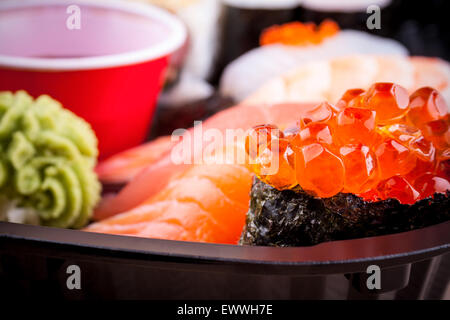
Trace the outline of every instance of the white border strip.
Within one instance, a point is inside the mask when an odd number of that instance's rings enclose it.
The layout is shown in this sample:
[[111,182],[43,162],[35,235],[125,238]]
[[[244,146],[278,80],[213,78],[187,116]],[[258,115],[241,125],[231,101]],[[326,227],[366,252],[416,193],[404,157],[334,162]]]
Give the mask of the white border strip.
[[48,5],[59,6],[65,6],[73,4],[77,4],[103,8],[109,8],[151,18],[159,21],[168,26],[171,30],[170,34],[165,41],[151,47],[140,50],[125,53],[110,55],[81,58],[64,58],[60,59],[38,58],[20,57],[5,55],[0,55],[0,67],[23,69],[59,71],[78,70],[97,69],[135,64],[155,59],[169,54],[181,47],[186,40],[187,34],[186,28],[178,19],[162,9],[145,4],[127,2],[116,0],[101,1],[83,0],[7,0],[5,1],[0,1],[0,11],[14,8],[37,7]]

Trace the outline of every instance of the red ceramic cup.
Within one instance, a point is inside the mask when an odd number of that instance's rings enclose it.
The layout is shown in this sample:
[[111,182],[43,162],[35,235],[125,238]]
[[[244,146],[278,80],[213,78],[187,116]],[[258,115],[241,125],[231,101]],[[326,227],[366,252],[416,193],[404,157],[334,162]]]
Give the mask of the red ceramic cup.
[[120,1],[50,0],[0,1],[0,90],[25,90],[35,97],[45,93],[59,101],[66,107],[85,119],[92,125],[99,139],[100,156],[103,158],[125,149],[138,145],[145,139],[155,108],[156,101],[164,81],[164,75],[170,56],[186,42],[186,30],[179,20],[163,10],[147,5]]

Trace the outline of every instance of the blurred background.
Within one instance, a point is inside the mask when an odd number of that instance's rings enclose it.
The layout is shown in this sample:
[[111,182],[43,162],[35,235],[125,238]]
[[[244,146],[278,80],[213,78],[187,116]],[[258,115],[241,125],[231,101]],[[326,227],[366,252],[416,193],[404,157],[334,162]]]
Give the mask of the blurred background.
[[[260,35],[266,28],[294,21],[320,23],[327,19],[331,19],[337,23],[341,29],[351,29],[381,37],[393,39],[404,46],[412,56],[438,57],[445,60],[450,60],[449,24],[446,15],[450,8],[450,2],[443,0],[415,1],[399,0],[356,1],[310,0],[272,0],[266,1],[234,0],[138,0],[142,2],[157,5],[166,9],[180,17],[189,30],[189,40],[187,52],[183,59],[182,68],[172,73],[160,100],[150,137],[171,133],[176,128],[192,126],[193,120],[201,120],[220,110],[228,107],[239,101],[220,91],[220,80],[224,70],[232,61],[253,49],[259,47]],[[369,30],[366,23],[369,16],[367,9],[372,3],[380,7],[381,28]]]

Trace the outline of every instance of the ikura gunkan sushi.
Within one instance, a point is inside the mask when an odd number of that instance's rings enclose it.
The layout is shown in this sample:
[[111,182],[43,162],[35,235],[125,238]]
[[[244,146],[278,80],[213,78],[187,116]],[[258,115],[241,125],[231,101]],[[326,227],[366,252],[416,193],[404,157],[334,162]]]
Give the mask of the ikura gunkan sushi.
[[242,244],[287,246],[292,245],[310,245],[325,241],[345,239],[405,231],[445,221],[450,219],[450,118],[445,100],[439,92],[429,87],[418,89],[410,97],[404,87],[391,83],[375,83],[366,91],[359,89],[348,90],[335,106],[324,102],[298,120],[296,125],[282,131],[273,125],[256,126],[246,137],[246,150],[249,156],[248,167],[256,174],[251,193],[251,203],[241,240]]

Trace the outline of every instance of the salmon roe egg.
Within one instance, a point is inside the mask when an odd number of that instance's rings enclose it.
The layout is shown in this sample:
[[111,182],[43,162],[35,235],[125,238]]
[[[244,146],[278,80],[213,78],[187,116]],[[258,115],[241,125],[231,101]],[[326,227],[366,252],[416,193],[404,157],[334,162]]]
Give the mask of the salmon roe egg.
[[450,180],[450,149],[447,149],[441,154],[436,167],[436,175],[446,178],[448,180]]
[[369,147],[362,145],[348,145],[340,148],[340,155],[345,167],[345,175],[344,188],[346,192],[350,192],[356,194],[367,192],[373,187],[376,182],[377,172],[377,165],[375,155],[370,151]]
[[385,180],[380,182],[377,187],[377,190],[380,195],[382,199],[386,199],[393,198],[399,200],[400,203],[407,204],[414,204],[419,197],[419,193],[412,187],[406,179],[398,175],[397,175]]
[[313,143],[318,143],[328,145],[332,145],[333,141],[331,130],[327,124],[323,123],[312,122],[307,125],[294,136],[292,138],[290,141],[293,145],[300,146],[305,145]]
[[338,33],[340,29],[339,28],[338,24],[332,20],[328,19],[326,19],[320,24],[318,29],[319,34],[319,38],[323,39],[329,37],[333,36]]
[[429,173],[428,173],[421,176],[415,180],[414,185],[415,189],[420,193],[421,198],[429,197],[437,193],[446,193],[447,190],[450,190],[450,183],[445,178],[439,177]]
[[348,89],[344,94],[338,102],[337,101],[336,107],[338,110],[342,110],[346,107],[357,107],[357,108],[362,106],[363,99],[365,91],[362,89]]
[[423,136],[420,136],[410,141],[409,145],[410,149],[414,152],[417,157],[423,160],[431,162],[434,161],[435,155],[435,149],[432,143],[424,138]]
[[450,120],[448,115],[442,119],[437,120],[426,123],[423,128],[423,133],[427,140],[431,141],[434,145],[436,149],[440,150],[444,150],[450,147]]
[[287,157],[289,154],[293,152],[289,145],[288,141],[284,138],[274,138],[271,143],[270,148],[266,148],[259,158],[259,169],[257,173],[261,180],[275,187],[280,190],[289,189],[297,185],[294,169],[289,165]]
[[313,23],[290,22],[282,25],[276,25],[263,30],[259,41],[261,46],[282,43],[280,44],[296,46],[314,44],[319,44],[327,38],[331,37],[337,34],[339,30],[339,26],[332,20],[326,20],[317,26]]
[[421,133],[421,131],[414,127],[408,125],[402,124],[396,124],[392,125],[389,125],[382,128],[379,130],[381,131],[412,151],[416,156],[425,161],[433,161],[435,154],[435,149],[432,143],[424,138]]
[[424,174],[431,173],[435,172],[435,165],[436,165],[434,161],[430,162],[431,161],[425,161],[419,158],[418,158],[415,166],[409,173],[405,175],[405,177],[408,181],[413,182],[420,176]]
[[293,125],[288,127],[284,130],[284,135],[286,138],[290,139],[300,132],[302,125],[301,127],[299,123],[297,120],[297,125]]
[[305,111],[305,112],[301,119],[305,125],[306,125],[312,122],[325,122],[331,119],[333,115],[333,106],[326,102],[323,102],[314,108],[310,110]]
[[365,201],[369,202],[373,202],[381,200],[378,192],[376,189],[372,189],[368,191],[363,193],[357,194],[360,197]]
[[385,179],[397,174],[403,175],[408,173],[415,167],[416,163],[416,157],[411,153],[409,149],[396,141],[392,139],[387,139],[375,148],[375,152],[380,171],[379,171],[381,179]]
[[432,88],[428,87],[424,87],[417,90],[411,95],[409,105],[409,110],[407,114],[407,119],[414,125],[419,128],[421,128],[428,122],[438,120],[442,118],[447,114],[448,110],[447,105],[442,95],[436,90]]
[[405,115],[408,110],[409,100],[409,96],[407,90],[400,86],[392,83],[374,83],[365,94],[363,100],[363,104],[365,108],[374,109],[377,113],[377,121],[381,124],[388,124]]
[[254,159],[269,145],[271,140],[276,137],[279,138],[285,137],[282,131],[278,129],[278,127],[274,125],[267,124],[265,125],[261,125],[253,127],[247,135],[246,137],[245,146],[246,153],[250,156],[250,159]]
[[388,125],[380,128],[380,132],[381,131],[385,134],[394,139],[398,142],[405,145],[409,145],[410,142],[421,135],[420,131],[416,128],[405,124],[391,124],[393,125]]
[[356,108],[349,108],[344,109],[337,114],[335,125],[335,138],[342,144],[360,143],[367,144],[371,144],[374,137],[374,131],[376,124],[375,120],[376,116],[376,112],[372,110]]
[[315,143],[300,148],[295,154],[295,169],[297,177],[297,180],[303,189],[312,193],[316,196],[324,198],[330,197],[338,193],[342,190],[344,183],[344,178],[345,172],[342,160],[338,157],[319,144]]
[[409,98],[404,88],[390,83],[376,83],[367,91],[360,89],[347,90],[336,106],[325,102],[313,107],[305,107],[300,111],[301,117],[283,133],[275,125],[256,126],[246,139],[246,150],[255,163],[250,167],[261,180],[280,190],[291,189],[298,186],[311,195],[324,198],[331,197],[341,192],[348,192],[361,197],[366,201],[376,201],[394,198],[405,204],[411,204],[421,198],[425,198],[437,192],[444,193],[450,189],[450,116],[440,94],[435,90],[428,88],[419,89]]

